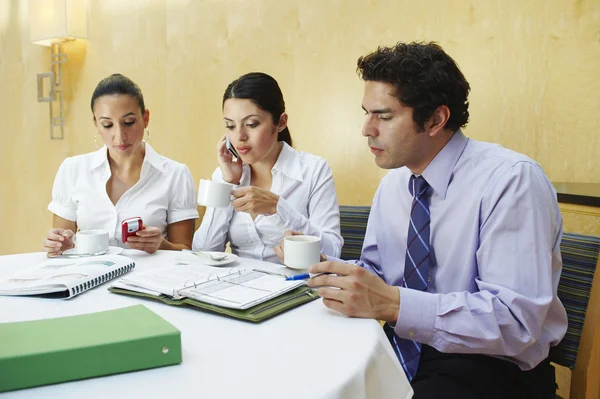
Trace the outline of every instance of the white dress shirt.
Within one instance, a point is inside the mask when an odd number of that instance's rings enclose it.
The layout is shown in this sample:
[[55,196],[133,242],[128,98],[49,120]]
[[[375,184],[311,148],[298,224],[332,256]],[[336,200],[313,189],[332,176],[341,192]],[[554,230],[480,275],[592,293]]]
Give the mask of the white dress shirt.
[[[228,241],[233,253],[243,257],[280,263],[273,247],[277,246],[285,231],[292,230],[320,237],[322,253],[336,257],[340,256],[343,240],[340,233],[339,209],[333,176],[330,167],[324,159],[309,153],[299,152],[285,143],[272,171],[272,186],[270,191],[279,196],[276,213],[272,215],[258,215],[254,221],[249,213],[234,211],[232,204],[227,208],[216,208],[208,207],[200,227],[194,235],[193,246],[194,250],[223,251]],[[239,187],[250,185],[251,171],[249,165],[244,165]],[[218,167],[212,175],[212,180],[224,182],[221,171]]]
[[121,241],[121,221],[131,217],[141,217],[144,224],[161,229],[163,237],[167,237],[167,225],[199,217],[196,207],[196,193],[194,181],[187,166],[160,155],[147,143],[139,181],[126,191],[114,206],[107,193],[106,185],[111,175],[106,146],[95,152],[66,158],[57,172],[52,193],[52,200],[48,207],[51,212],[67,220],[75,222],[80,230],[99,229],[109,231],[110,245],[126,246]]

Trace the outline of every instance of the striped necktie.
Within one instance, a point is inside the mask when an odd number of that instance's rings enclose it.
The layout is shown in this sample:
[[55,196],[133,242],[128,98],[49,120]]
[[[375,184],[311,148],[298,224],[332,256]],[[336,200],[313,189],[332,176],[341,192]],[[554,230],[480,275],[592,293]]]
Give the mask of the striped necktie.
[[[430,224],[429,197],[426,193],[429,185],[422,176],[417,177],[412,175],[409,182],[409,189],[413,198],[408,230],[408,234],[403,283],[404,287],[423,291],[427,289],[429,273],[429,268],[431,263],[430,250]],[[409,381],[415,376],[419,363],[421,348],[421,344],[411,340],[400,338],[396,336],[392,327],[387,322],[384,326],[384,330],[398,357]]]

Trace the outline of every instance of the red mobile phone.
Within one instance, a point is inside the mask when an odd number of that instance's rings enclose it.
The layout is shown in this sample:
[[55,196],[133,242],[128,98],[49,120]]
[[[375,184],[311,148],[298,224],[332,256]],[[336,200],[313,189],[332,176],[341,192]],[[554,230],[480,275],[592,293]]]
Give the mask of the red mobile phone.
[[137,231],[142,230],[143,223],[141,217],[132,217],[122,221],[122,242],[125,244],[129,236],[135,236]]

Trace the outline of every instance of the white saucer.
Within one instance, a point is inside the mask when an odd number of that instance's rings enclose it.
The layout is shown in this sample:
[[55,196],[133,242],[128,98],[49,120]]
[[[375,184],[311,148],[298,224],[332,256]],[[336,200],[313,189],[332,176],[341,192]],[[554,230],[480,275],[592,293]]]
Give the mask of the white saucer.
[[62,255],[66,257],[89,257],[105,255],[116,255],[121,254],[124,250],[124,248],[112,246],[109,246],[108,250],[104,252],[92,253],[94,254],[86,253],[78,253],[77,247],[63,251]]
[[227,265],[233,262],[238,259],[238,256],[234,254],[222,252],[201,251],[207,254],[211,254],[215,256],[226,256],[225,259],[219,261],[210,259],[210,256],[198,255],[194,254],[190,251],[183,251],[174,258],[179,262],[184,264],[195,263],[200,263],[205,265],[214,266],[222,266]]

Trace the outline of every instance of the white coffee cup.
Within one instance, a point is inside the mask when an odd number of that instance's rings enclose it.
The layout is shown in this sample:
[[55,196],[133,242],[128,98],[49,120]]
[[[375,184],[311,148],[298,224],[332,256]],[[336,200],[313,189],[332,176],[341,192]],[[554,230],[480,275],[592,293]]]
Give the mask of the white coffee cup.
[[77,253],[86,254],[94,254],[108,251],[109,247],[109,235],[107,231],[101,230],[83,230],[78,232],[77,232],[74,239]]
[[210,207],[228,207],[231,202],[231,198],[234,186],[232,184],[201,179],[199,184],[198,199],[197,204]]
[[293,236],[288,236],[284,238],[284,264],[288,267],[294,269],[299,269],[303,270],[307,269],[312,265],[320,262],[321,241],[320,237],[305,235],[297,235]]

